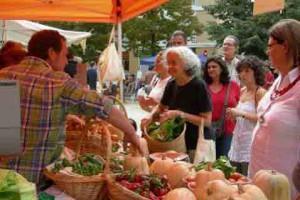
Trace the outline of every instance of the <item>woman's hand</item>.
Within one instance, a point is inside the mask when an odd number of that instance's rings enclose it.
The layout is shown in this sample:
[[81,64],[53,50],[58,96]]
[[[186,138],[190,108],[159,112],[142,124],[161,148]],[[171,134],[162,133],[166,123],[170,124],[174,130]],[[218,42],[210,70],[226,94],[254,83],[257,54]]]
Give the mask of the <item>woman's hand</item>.
[[152,122],[152,118],[150,117],[146,118],[145,118],[141,120],[141,125],[140,125],[142,132],[144,131],[146,127],[148,127],[151,122]]
[[236,108],[227,108],[226,110],[226,114],[229,118],[234,119],[237,117],[244,115]]
[[183,112],[179,110],[168,110],[160,114],[160,122],[162,122],[175,117],[177,116],[181,116]]

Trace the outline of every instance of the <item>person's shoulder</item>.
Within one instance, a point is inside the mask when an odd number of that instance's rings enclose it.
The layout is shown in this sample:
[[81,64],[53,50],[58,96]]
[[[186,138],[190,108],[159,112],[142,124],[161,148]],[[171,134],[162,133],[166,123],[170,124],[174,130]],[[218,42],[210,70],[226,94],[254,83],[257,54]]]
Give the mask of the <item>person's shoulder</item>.
[[195,86],[201,86],[202,87],[207,85],[205,81],[203,79],[196,77],[195,77],[191,80],[191,84]]
[[240,86],[236,81],[232,80],[230,82],[232,88],[239,90],[240,90]]
[[267,90],[262,87],[258,87],[256,95],[257,95],[258,99],[260,99],[264,96],[267,91]]

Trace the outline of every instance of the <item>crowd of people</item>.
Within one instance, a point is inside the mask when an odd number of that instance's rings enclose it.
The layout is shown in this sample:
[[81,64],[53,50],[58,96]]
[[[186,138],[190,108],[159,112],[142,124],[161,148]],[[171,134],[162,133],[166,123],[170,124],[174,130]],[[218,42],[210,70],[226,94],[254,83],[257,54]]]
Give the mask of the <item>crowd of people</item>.
[[[213,55],[207,59],[202,67],[198,57],[186,45],[186,39],[180,30],[176,36],[182,39],[171,37],[169,46],[162,54],[158,53],[155,65],[156,69],[164,65],[171,78],[162,86],[156,88],[156,84],[151,87],[161,90],[162,95],[155,99],[149,95],[138,98],[141,108],[150,112],[141,122],[142,129],[152,121],[157,120],[162,121],[179,115],[187,121],[185,140],[188,153],[192,159],[195,151],[199,125],[204,120],[205,134],[205,139],[212,139],[216,141],[216,157],[228,156],[232,165],[236,167],[237,171],[251,178],[259,169],[270,169],[279,171],[287,176],[291,186],[292,198],[295,199],[299,191],[299,183],[295,181],[300,178],[299,144],[300,98],[300,70],[300,21],[289,19],[278,22],[270,28],[266,54],[270,62],[264,62],[256,56],[250,55],[239,56],[237,51],[239,43],[237,36],[230,35],[224,38],[222,49],[222,56]],[[197,72],[200,67],[202,72],[200,79]],[[145,109],[147,100],[151,106]],[[277,75],[271,72],[277,70]],[[160,76],[160,78],[167,77],[167,75]]]
[[[213,55],[207,58],[202,64],[198,56],[187,46],[187,38],[183,31],[175,31],[172,35],[167,49],[157,54],[153,71],[148,75],[146,87],[141,91],[137,92],[133,74],[128,76],[128,80],[125,84],[128,93],[137,94],[137,98],[140,108],[150,113],[141,122],[141,129],[153,121],[163,121],[180,115],[186,122],[187,126],[185,136],[185,141],[188,153],[192,161],[196,149],[199,125],[204,122],[204,137],[208,140],[215,140],[216,157],[228,156],[232,165],[237,167],[238,172],[251,177],[260,169],[270,169],[279,171],[287,176],[291,185],[293,198],[296,197],[300,188],[292,182],[299,179],[300,169],[299,151],[300,109],[300,36],[300,21],[287,19],[278,22],[270,28],[266,54],[267,53],[270,63],[263,62],[257,57],[252,55],[238,56],[239,39],[235,36],[230,35],[224,38],[222,48],[223,56]],[[77,66],[76,70],[85,70],[84,77],[80,76],[76,78],[77,73],[72,67],[73,56],[69,55],[69,64],[66,68],[68,51],[65,38],[55,31],[45,30],[34,34],[28,44],[27,50],[19,43],[7,42],[0,51],[0,79],[8,79],[20,81],[21,91],[22,154],[11,156],[0,156],[0,167],[13,169],[25,176],[29,180],[42,186],[43,180],[42,169],[60,156],[64,142],[64,122],[68,114],[77,114],[100,117],[122,130],[125,134],[125,138],[130,141],[143,153],[139,143],[139,138],[129,120],[117,109],[113,105],[110,99],[96,92],[97,72],[92,62],[90,69]],[[266,70],[271,65],[278,73],[276,80],[270,70]],[[89,83],[88,87],[81,83]]]

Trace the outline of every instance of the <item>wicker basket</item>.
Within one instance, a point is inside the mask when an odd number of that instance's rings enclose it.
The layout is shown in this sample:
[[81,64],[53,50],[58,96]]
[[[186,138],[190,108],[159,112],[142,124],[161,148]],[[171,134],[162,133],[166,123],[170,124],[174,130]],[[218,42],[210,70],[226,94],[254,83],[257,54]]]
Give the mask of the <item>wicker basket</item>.
[[184,127],[182,132],[178,137],[173,140],[169,142],[163,142],[156,140],[149,136],[147,132],[147,128],[144,129],[145,137],[146,140],[148,144],[149,152],[152,153],[159,152],[163,152],[167,151],[172,150],[179,152],[185,153],[186,152],[185,135],[186,128],[186,124],[184,124]]
[[110,200],[149,200],[149,199],[138,194],[124,187],[115,181],[114,177],[110,175],[106,178],[107,180],[108,196]]
[[[65,174],[59,173],[54,173],[46,168],[44,171],[45,176],[52,180],[60,189],[77,200],[100,200],[99,195],[103,188],[104,188],[105,182],[104,174],[101,174],[93,176],[73,176]],[[104,126],[105,139],[103,143],[105,146],[106,157],[110,159],[111,149],[111,141],[110,134],[108,130],[107,126]],[[85,134],[82,134],[80,139],[78,141],[76,149],[76,159],[80,152],[83,142],[85,138]],[[84,132],[87,132],[87,127],[86,127]],[[108,163],[105,164],[108,165]]]
[[[78,131],[70,131],[66,132],[67,138],[65,144],[65,146],[71,149],[76,152],[80,152],[81,154],[88,153],[96,154],[101,156],[105,159],[106,159],[107,153],[107,148],[106,143],[107,141],[106,134],[90,133],[88,130],[88,126],[92,125],[94,123],[101,123],[101,126],[105,127],[106,129],[109,133],[111,136],[110,131],[109,124],[108,124],[104,121],[98,121],[96,122],[91,122],[87,124],[85,128],[82,132]],[[82,135],[84,137],[82,141],[80,146],[78,146],[78,142],[80,139]],[[78,148],[80,149],[75,149]]]

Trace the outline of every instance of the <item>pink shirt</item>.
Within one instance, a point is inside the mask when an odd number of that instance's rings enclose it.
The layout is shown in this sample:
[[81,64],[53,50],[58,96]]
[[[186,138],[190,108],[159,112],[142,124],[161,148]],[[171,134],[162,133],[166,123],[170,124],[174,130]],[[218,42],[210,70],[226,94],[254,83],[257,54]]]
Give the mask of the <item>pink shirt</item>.
[[253,177],[258,170],[263,169],[272,169],[284,174],[288,177],[292,191],[292,199],[296,199],[296,195],[297,193],[292,181],[292,174],[293,170],[300,158],[300,81],[284,94],[273,100],[270,99],[271,94],[275,87],[276,89],[281,81],[284,87],[286,86],[297,78],[300,74],[299,69],[297,68],[289,72],[290,73],[282,80],[282,76],[279,76],[260,102],[258,106],[258,113],[259,117],[263,116],[264,122],[258,122],[253,132],[254,136],[252,143],[250,158],[249,173],[250,177]]
[[[220,119],[222,114],[222,111],[226,94],[226,92],[228,85],[224,85],[221,90],[215,93],[208,86],[211,96],[213,108],[212,115],[212,121],[216,121]],[[239,101],[240,92],[240,88],[238,84],[234,81],[231,81],[231,82],[228,99],[228,107],[232,107],[230,108],[236,107]],[[233,120],[227,119],[225,121],[225,129],[226,133],[228,133],[232,134],[235,124],[235,122]]]

